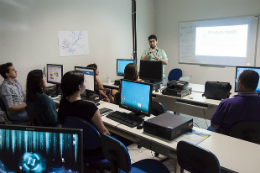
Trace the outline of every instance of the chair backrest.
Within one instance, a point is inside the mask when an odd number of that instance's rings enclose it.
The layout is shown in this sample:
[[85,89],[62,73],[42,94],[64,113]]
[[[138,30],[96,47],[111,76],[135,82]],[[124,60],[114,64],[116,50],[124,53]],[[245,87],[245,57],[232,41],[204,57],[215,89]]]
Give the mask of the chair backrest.
[[83,149],[86,150],[92,150],[96,149],[101,146],[101,138],[100,134],[94,125],[86,120],[77,117],[67,116],[63,122],[62,127],[67,128],[83,129]]
[[180,141],[177,146],[177,159],[180,166],[184,169],[192,173],[221,173],[219,161],[215,155],[209,151],[195,145],[187,142],[185,141]]
[[241,139],[251,142],[255,143],[260,144],[260,122],[255,122],[243,121],[245,122],[240,122],[238,123],[231,129],[230,136]]
[[180,77],[182,77],[182,71],[183,70],[179,69],[175,68],[177,69],[172,69],[169,74],[168,77],[168,81],[177,80],[179,80]]
[[160,102],[152,101],[151,106],[151,114],[157,116],[163,113],[165,113],[165,108],[164,107]]
[[127,149],[124,144],[119,141],[116,139],[108,135],[101,135],[101,143],[102,149],[106,159],[110,161],[112,167],[112,171],[114,172],[118,172],[117,170],[118,168],[126,172],[130,172],[131,168],[132,170],[131,160]]
[[7,116],[7,110],[5,105],[4,102],[0,96],[0,107],[2,110],[3,111],[6,113]]
[[40,118],[37,112],[34,111],[26,106],[25,109],[32,122],[34,126],[46,126]]
[[118,92],[115,94],[116,105],[119,105],[120,103],[120,94],[122,93]]

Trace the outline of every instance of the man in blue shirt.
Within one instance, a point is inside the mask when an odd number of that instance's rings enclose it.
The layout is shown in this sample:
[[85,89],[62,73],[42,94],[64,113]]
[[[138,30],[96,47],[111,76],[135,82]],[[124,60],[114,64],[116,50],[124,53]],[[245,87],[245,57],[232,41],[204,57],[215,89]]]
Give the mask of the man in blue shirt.
[[259,79],[259,75],[255,71],[249,70],[244,70],[240,75],[238,79],[238,93],[235,97],[224,100],[220,104],[213,115],[211,119],[211,127],[217,131],[223,134],[229,135],[230,132],[233,126],[238,123],[244,121],[260,121],[260,98],[255,91],[258,85]]
[[26,121],[30,119],[29,118],[25,110],[26,105],[25,102],[25,94],[23,91],[21,86],[16,79],[17,75],[17,72],[14,67],[12,63],[8,63],[0,65],[0,73],[4,80],[0,88],[0,96],[4,102],[4,103],[6,107],[8,116],[10,120],[22,120]]

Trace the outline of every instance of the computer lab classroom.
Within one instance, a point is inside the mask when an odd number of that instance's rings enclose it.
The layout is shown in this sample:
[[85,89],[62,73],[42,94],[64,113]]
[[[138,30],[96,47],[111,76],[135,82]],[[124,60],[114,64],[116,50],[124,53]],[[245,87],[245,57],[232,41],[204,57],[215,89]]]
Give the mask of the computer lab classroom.
[[73,0],[0,0],[0,172],[48,173],[185,173],[259,173],[260,147],[260,63],[259,28],[260,0],[254,0]]

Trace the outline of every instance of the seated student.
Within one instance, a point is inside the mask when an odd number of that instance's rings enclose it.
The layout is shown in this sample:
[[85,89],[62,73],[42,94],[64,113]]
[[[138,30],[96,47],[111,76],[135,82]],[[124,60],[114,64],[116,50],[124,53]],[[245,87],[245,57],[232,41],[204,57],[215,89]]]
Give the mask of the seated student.
[[[138,68],[136,64],[134,63],[130,63],[125,67],[124,72],[124,79],[125,79],[137,82],[144,82],[143,80],[139,79],[138,72]],[[119,102],[120,98],[120,93],[119,93],[115,95],[115,102],[118,106],[120,102],[120,100]]]
[[44,126],[52,127],[57,125],[57,114],[56,107],[54,101],[45,94],[43,93],[46,86],[46,78],[43,73],[42,70],[33,70],[28,73],[27,79],[26,90],[26,99],[27,107],[29,108],[38,114],[41,121]]
[[91,64],[86,67],[96,68],[94,69],[96,69],[95,74],[96,74],[95,79],[96,80],[95,84],[95,88],[99,91],[101,95],[101,99],[104,101],[111,102],[111,103],[115,103],[115,94],[119,91],[115,89],[104,89],[103,85],[102,85],[97,76],[99,75],[99,71],[96,64],[94,63],[95,64]]
[[216,110],[211,119],[211,127],[213,128],[218,132],[228,135],[230,132],[233,126],[239,122],[246,121],[260,121],[260,98],[255,91],[258,85],[259,79],[259,74],[254,71],[249,70],[245,70],[239,75],[238,82],[238,94],[234,98],[230,98],[222,101]]
[[30,120],[25,109],[26,106],[25,101],[25,95],[23,91],[21,86],[16,79],[17,75],[17,72],[14,67],[12,63],[8,62],[8,63],[0,65],[0,73],[4,80],[0,88],[0,96],[2,99],[6,107],[8,116],[9,119],[15,121],[19,120],[22,121],[26,121]]
[[[63,95],[62,100],[61,98],[58,114],[58,119],[60,124],[63,124],[64,120],[66,116],[73,116],[81,118],[86,120],[92,123],[98,130],[101,134],[106,134],[110,135],[109,131],[106,128],[103,123],[101,119],[101,116],[98,108],[94,102],[83,100],[82,101],[80,95],[84,92],[86,87],[84,83],[84,75],[82,72],[76,71],[68,71],[63,77],[61,83],[61,88]],[[96,149],[98,150],[84,151],[84,155],[87,156],[93,156],[97,155],[103,150],[100,148]]]
[[138,68],[136,64],[134,63],[130,63],[125,67],[124,72],[124,79],[130,80],[138,82],[143,82],[140,78],[139,80],[138,72]]

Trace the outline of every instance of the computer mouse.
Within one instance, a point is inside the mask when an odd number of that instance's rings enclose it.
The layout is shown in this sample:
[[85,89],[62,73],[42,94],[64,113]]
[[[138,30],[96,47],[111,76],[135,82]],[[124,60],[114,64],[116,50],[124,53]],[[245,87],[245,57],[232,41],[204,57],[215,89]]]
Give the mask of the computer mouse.
[[142,123],[138,125],[137,124],[137,129],[142,129],[143,127],[143,123]]

